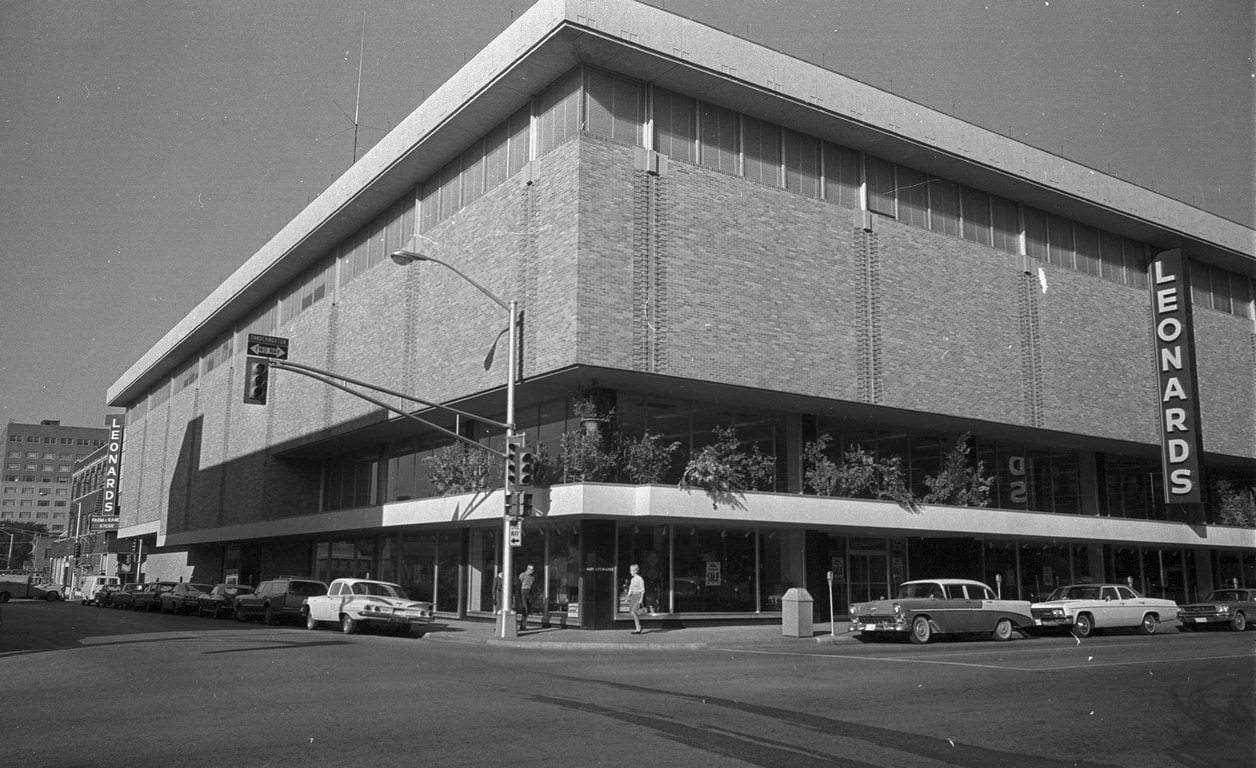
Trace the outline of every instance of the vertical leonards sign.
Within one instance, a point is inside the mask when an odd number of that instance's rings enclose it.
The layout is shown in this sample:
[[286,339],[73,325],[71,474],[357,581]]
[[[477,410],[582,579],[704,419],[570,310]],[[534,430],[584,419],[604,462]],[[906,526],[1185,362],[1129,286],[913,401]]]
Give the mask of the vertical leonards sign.
[[120,474],[120,467],[124,430],[124,417],[117,415],[109,415],[107,419],[106,427],[108,432],[104,474],[102,489],[101,511],[102,515],[118,515],[118,490]]
[[1162,456],[1166,502],[1172,504],[1202,504],[1201,450],[1200,415],[1198,399],[1190,286],[1186,262],[1179,248],[1158,253],[1150,264],[1156,364],[1158,374]]

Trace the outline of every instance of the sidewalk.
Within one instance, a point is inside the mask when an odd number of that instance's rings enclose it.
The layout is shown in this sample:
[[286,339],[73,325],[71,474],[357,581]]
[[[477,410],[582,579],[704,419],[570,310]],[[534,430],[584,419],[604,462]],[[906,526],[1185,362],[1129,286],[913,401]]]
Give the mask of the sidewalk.
[[535,649],[591,650],[690,650],[714,647],[798,648],[854,640],[854,634],[847,631],[850,622],[836,621],[834,635],[828,622],[814,624],[812,637],[784,636],[781,623],[741,624],[707,624],[697,621],[665,620],[642,618],[643,634],[632,634],[633,624],[625,622],[612,629],[589,629],[531,626],[512,639],[496,638],[494,623],[484,620],[437,619],[423,636],[424,640],[432,642],[461,643]]

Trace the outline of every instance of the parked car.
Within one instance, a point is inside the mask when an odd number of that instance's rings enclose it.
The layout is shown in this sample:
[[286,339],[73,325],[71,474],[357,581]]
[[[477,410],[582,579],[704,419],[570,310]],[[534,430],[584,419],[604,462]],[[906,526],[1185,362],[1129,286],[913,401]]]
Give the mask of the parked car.
[[67,586],[62,584],[46,583],[32,584],[30,596],[36,599],[42,599],[50,602],[64,599],[67,592]]
[[109,596],[109,607],[126,609],[133,607],[134,599],[136,593],[145,589],[148,585],[137,583],[124,584],[121,589],[113,592]]
[[328,585],[324,582],[304,577],[294,577],[286,576],[262,582],[252,593],[237,596],[235,603],[235,612],[237,620],[244,621],[254,617],[261,617],[268,624],[277,624],[284,619],[303,619],[302,609],[306,598],[327,594]]
[[82,605],[99,604],[97,597],[97,593],[104,587],[108,585],[117,585],[119,582],[117,576],[111,576],[95,575],[87,578],[83,583],[80,598]]
[[1191,631],[1199,628],[1225,626],[1234,631],[1243,631],[1253,625],[1251,620],[1256,619],[1256,589],[1237,588],[1215,589],[1202,601],[1183,605],[1179,607],[1180,630]]
[[1036,628],[1044,629],[1061,628],[1070,630],[1076,637],[1083,638],[1109,628],[1137,628],[1142,634],[1153,635],[1161,622],[1177,620],[1179,608],[1175,601],[1165,599],[1144,597],[1127,585],[1091,583],[1057,587],[1044,601],[1034,603],[1031,607]]
[[165,581],[157,581],[144,584],[144,588],[135,592],[132,603],[130,607],[134,610],[152,611],[160,608],[161,595],[174,588],[177,582]]
[[253,593],[253,588],[246,585],[231,583],[222,583],[214,586],[206,593],[201,595],[198,599],[198,613],[203,616],[210,616],[214,618],[233,615],[235,610],[235,601],[238,596]]
[[111,607],[111,594],[122,590],[122,585],[114,583],[101,586],[94,594],[92,603],[97,607]]
[[978,581],[946,578],[908,581],[900,585],[894,598],[851,604],[851,630],[860,632],[861,639],[908,638],[916,644],[928,643],[937,635],[987,634],[997,640],[1009,640],[1017,630],[1026,631],[1034,625],[1029,601],[1000,599],[990,587]]
[[211,584],[180,582],[171,589],[162,593],[159,598],[160,611],[164,613],[168,611],[176,614],[196,610],[198,606],[199,597],[212,589]]
[[387,582],[353,578],[334,579],[325,595],[307,597],[304,609],[307,629],[315,629],[323,622],[339,623],[342,633],[351,634],[363,627],[411,633],[432,620],[432,603],[412,600],[401,585]]

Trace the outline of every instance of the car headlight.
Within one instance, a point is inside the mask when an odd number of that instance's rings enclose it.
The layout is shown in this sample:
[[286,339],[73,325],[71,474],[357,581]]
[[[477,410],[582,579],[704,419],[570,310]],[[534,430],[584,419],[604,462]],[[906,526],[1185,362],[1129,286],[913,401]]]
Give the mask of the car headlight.
[[904,616],[904,611],[900,603],[892,603],[893,612],[896,620],[901,620]]
[[1230,609],[1230,605],[1220,605],[1216,607],[1219,614],[1225,614],[1229,613]]

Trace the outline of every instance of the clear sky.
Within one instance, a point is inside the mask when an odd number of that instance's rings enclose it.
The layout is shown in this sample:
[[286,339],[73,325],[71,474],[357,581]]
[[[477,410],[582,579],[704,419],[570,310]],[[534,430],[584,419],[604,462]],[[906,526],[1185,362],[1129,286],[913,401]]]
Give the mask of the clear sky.
[[[365,16],[358,157],[531,3],[496,0],[0,0],[0,419],[25,423],[53,417],[70,426],[103,424],[105,390],[150,346],[348,167],[352,159],[360,34]],[[658,0],[652,4],[780,50],[1252,226],[1256,8],[1251,0]]]

